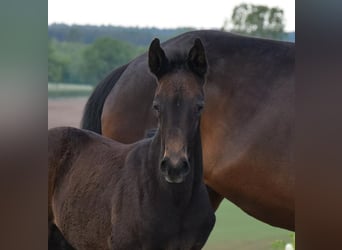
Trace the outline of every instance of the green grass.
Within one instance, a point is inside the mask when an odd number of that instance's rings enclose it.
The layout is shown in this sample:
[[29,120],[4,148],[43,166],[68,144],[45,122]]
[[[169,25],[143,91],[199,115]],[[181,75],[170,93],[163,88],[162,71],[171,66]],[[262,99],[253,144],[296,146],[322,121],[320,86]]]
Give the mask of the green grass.
[[90,95],[93,90],[94,87],[90,85],[73,84],[59,83],[49,83],[48,86],[48,98],[55,98],[76,97],[86,97]]
[[216,224],[204,248],[206,250],[230,250],[228,249],[237,250],[272,250],[273,248],[274,242],[281,240],[287,242],[291,242],[290,231],[274,227],[259,221],[248,215],[236,206],[225,199],[220,206],[216,213]]

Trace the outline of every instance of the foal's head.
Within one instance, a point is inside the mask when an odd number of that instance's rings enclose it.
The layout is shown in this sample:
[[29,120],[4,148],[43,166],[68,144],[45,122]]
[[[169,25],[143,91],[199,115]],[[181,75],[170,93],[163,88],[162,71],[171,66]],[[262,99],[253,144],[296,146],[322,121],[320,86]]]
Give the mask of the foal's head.
[[149,66],[152,73],[156,76],[158,84],[153,102],[153,108],[158,119],[161,141],[161,149],[160,170],[166,181],[170,183],[182,183],[191,171],[191,154],[196,152],[189,152],[190,145],[192,145],[196,133],[199,129],[200,114],[204,106],[204,94],[203,87],[205,80],[205,76],[207,69],[207,63],[204,49],[200,40],[196,39],[192,47],[186,56],[175,58],[167,58],[163,50],[160,46],[159,40],[155,39],[151,44],[149,50]]

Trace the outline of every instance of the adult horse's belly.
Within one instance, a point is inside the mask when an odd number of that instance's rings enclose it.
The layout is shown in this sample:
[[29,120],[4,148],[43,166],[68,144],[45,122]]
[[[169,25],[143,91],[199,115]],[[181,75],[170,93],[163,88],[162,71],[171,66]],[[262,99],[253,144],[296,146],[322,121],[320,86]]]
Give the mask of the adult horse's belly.
[[[287,170],[291,168],[287,162],[278,162],[271,156],[267,155],[267,150],[261,152],[258,148],[251,147],[242,148],[229,142],[222,142],[228,138],[218,132],[203,136],[204,174],[205,183],[218,193],[218,194],[234,203],[247,213],[256,218],[271,225],[291,230],[294,230],[294,201],[293,197],[294,191],[294,181],[293,174]],[[219,198],[213,194],[212,201],[216,207]]]

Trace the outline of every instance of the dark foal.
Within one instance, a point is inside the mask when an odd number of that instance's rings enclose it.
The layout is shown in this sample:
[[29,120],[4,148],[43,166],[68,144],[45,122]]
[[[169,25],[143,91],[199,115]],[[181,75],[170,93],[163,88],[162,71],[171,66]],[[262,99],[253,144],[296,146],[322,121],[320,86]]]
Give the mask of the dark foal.
[[203,88],[207,66],[205,54],[201,41],[197,39],[187,55],[179,55],[174,58],[167,58],[157,39],[152,42],[149,51],[149,68],[156,77],[158,83],[152,107],[158,120],[158,129],[153,137],[131,144],[122,144],[89,131],[72,128],[58,128],[49,130],[49,228],[58,228],[67,241],[77,249],[202,249],[215,223],[215,216],[203,181],[202,154],[200,131],[200,114],[204,104],[204,93]]

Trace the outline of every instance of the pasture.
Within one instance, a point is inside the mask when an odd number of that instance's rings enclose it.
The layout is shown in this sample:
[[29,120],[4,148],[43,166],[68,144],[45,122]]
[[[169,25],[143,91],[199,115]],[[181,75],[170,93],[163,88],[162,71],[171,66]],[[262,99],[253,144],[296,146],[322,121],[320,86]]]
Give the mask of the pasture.
[[[274,227],[259,221],[248,215],[232,203],[224,199],[216,213],[216,223],[214,229],[211,234],[206,245],[205,250],[227,250],[231,249],[246,250],[279,250],[274,246],[276,241],[282,240],[286,242],[291,242],[290,236],[291,232],[286,230]],[[283,247],[278,249],[284,249]]]
[[[251,217],[246,214],[233,204],[225,200],[221,205],[216,213],[216,224],[204,249],[207,250],[227,250],[231,249],[246,250],[270,250],[285,249],[272,246],[277,240],[283,240],[286,242],[291,242],[290,231],[285,230],[273,227],[259,221]],[[83,108],[86,102],[88,96],[92,89],[88,87],[82,87],[75,91],[72,87],[61,89],[61,85],[56,88],[49,86],[48,113],[48,128],[59,126],[71,126],[78,127],[82,116]]]
[[51,98],[70,97],[85,96],[89,96],[93,89],[93,86],[89,85],[74,84],[54,83],[49,83],[48,86],[48,97]]

